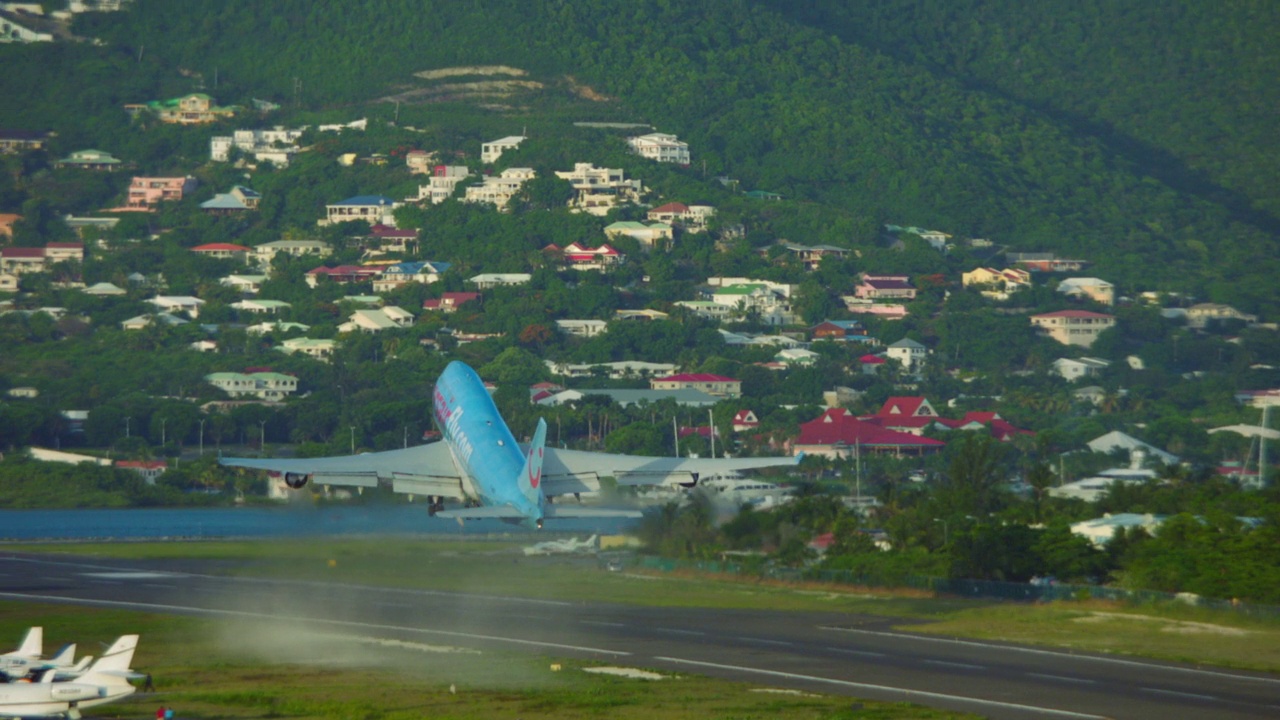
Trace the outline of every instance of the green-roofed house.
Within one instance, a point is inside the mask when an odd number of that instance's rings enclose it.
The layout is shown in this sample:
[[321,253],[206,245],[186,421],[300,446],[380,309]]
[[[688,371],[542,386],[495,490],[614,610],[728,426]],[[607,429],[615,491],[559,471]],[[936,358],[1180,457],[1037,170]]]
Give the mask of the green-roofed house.
[[221,119],[233,117],[238,108],[216,106],[214,99],[209,95],[202,93],[193,93],[179,98],[151,101],[141,104],[126,104],[124,109],[135,116],[144,111],[154,113],[162,122],[174,124],[202,124],[214,122]]
[[263,400],[276,401],[283,399],[297,390],[297,377],[268,371],[251,373],[217,372],[205,376],[205,380],[234,398],[247,397],[255,397]]
[[55,162],[55,168],[68,168],[103,171],[109,172],[123,167],[123,162],[106,152],[94,149],[74,151],[71,155]]
[[302,337],[285,340],[274,349],[287,354],[301,353],[324,362],[328,362],[333,353],[337,343],[332,339],[316,339]]
[[652,249],[660,247],[665,247],[673,240],[673,233],[671,225],[664,223],[654,223],[647,225],[641,222],[633,221],[618,221],[603,228],[607,238],[614,240],[619,237],[628,237],[634,239],[646,249]]

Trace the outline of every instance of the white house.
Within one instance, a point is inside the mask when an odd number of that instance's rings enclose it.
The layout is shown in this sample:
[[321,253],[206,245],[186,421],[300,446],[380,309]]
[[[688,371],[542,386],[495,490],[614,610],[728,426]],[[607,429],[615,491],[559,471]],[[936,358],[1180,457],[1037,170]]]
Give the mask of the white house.
[[414,323],[414,315],[396,306],[387,306],[376,309],[363,309],[354,311],[347,322],[338,326],[339,332],[358,332],[375,333],[387,330],[409,327]]
[[927,350],[925,346],[909,338],[904,338],[886,347],[885,353],[889,358],[897,360],[908,373],[917,373],[922,369],[927,357]]
[[468,279],[468,282],[474,283],[479,289],[485,289],[502,286],[510,286],[527,284],[531,281],[532,275],[528,273],[488,273],[474,276]]
[[200,306],[206,302],[196,297],[186,296],[167,296],[159,295],[147,301],[157,307],[160,311],[168,313],[185,312],[193,319],[198,318]]
[[393,211],[399,204],[387,197],[378,195],[360,195],[326,206],[326,218],[317,222],[321,225],[331,225],[336,223],[363,220],[373,224],[395,225]]
[[465,166],[452,166],[440,165],[434,167],[432,174],[426,185],[419,185],[417,197],[407,199],[411,202],[428,201],[433,204],[439,204],[453,197],[459,183],[471,176],[470,170]]
[[620,237],[626,237],[634,239],[646,249],[651,249],[669,244],[673,237],[673,230],[670,225],[663,223],[652,223],[648,225],[637,221],[619,221],[610,224],[603,229],[607,238],[614,240]]
[[575,191],[575,196],[568,205],[575,210],[597,216],[604,216],[617,205],[638,202],[643,191],[643,184],[638,180],[627,180],[623,169],[597,168],[591,163],[575,163],[573,171],[556,171],[557,177],[569,181]]
[[1116,530],[1122,528],[1127,531],[1140,528],[1154,535],[1160,525],[1166,520],[1167,516],[1149,514],[1125,513],[1112,514],[1108,513],[1101,517],[1070,524],[1071,533],[1087,538],[1095,547],[1102,548],[1115,536]]
[[596,336],[606,331],[607,327],[606,321],[594,319],[559,319],[554,322],[560,331],[570,335],[587,338]]
[[274,314],[284,309],[291,307],[290,303],[277,300],[255,299],[244,300],[233,303],[229,306],[235,309],[257,314],[263,314],[267,313]]
[[509,136],[491,142],[482,144],[481,155],[481,161],[487,164],[496,163],[505,151],[517,149],[522,142],[528,138],[521,136]]
[[231,150],[236,149],[252,157],[258,162],[269,161],[281,167],[287,167],[292,156],[300,150],[296,145],[306,128],[288,129],[278,126],[269,130],[235,130],[232,136],[216,136],[210,140],[210,156],[212,161],[223,162],[230,160]]
[[1075,358],[1060,358],[1051,364],[1054,372],[1070,382],[1080,378],[1097,376],[1110,365],[1109,361],[1097,358],[1087,357]]
[[254,248],[255,259],[260,265],[265,267],[269,266],[276,255],[282,253],[295,257],[300,257],[306,255],[315,255],[319,257],[327,257],[331,252],[331,248],[328,243],[318,240],[281,240],[262,244]]
[[280,373],[270,372],[241,373],[231,372],[217,372],[205,376],[206,381],[224,391],[232,398],[247,397],[254,397],[264,400],[274,401],[283,399],[297,390],[297,378]]
[[659,162],[674,163],[684,165],[690,165],[690,153],[688,144],[678,140],[676,135],[660,133],[652,133],[644,135],[628,138],[627,142],[634,153],[642,157]]
[[329,339],[315,339],[300,337],[285,340],[274,349],[289,354],[300,353],[319,360],[327,362],[332,355],[336,346],[336,341]]
[[1086,298],[1105,305],[1110,306],[1114,304],[1114,284],[1101,279],[1090,277],[1082,278],[1068,278],[1061,281],[1057,288],[1057,292],[1062,293],[1070,297]]
[[525,182],[536,177],[536,172],[531,168],[508,168],[500,173],[497,177],[491,176],[484,176],[481,184],[467,187],[464,193],[463,202],[491,204],[500,209],[505,209],[508,203],[521,189]]

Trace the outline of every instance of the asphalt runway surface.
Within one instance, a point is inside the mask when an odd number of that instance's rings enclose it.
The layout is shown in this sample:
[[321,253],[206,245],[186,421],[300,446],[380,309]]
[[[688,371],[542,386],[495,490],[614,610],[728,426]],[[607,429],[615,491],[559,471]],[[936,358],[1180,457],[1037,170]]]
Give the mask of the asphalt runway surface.
[[746,681],[760,685],[888,701],[905,701],[1003,719],[1050,718],[1221,718],[1280,718],[1280,676],[999,643],[924,636],[893,630],[885,617],[843,614],[646,607],[228,576],[218,574],[218,563],[202,561],[125,561],[7,553],[0,556],[0,599],[67,603],[165,613],[248,620],[286,617],[326,631],[416,642],[598,660],[612,664]]

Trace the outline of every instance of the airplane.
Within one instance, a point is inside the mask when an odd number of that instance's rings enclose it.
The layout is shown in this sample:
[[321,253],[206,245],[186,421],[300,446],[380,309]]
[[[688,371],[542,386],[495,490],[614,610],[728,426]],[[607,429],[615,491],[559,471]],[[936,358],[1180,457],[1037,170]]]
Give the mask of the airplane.
[[39,718],[66,718],[76,720],[82,716],[79,710],[116,701],[136,691],[128,680],[136,675],[129,668],[139,639],[139,635],[125,635],[120,638],[74,682],[54,682],[54,672],[46,673],[39,683],[0,683],[0,717]]
[[523,548],[523,554],[527,556],[562,554],[591,553],[596,550],[596,543],[598,536],[593,534],[585,540],[580,541],[574,538],[547,541]]
[[43,650],[43,627],[30,627],[19,648],[8,653],[0,654],[0,673],[11,679],[16,679],[24,677],[31,671],[33,665],[39,663]]
[[[613,477],[620,486],[677,484],[692,488],[700,475],[797,464],[800,457],[740,458],[708,458],[646,457],[560,449],[545,446],[547,425],[540,417],[531,442],[526,446],[519,445],[475,371],[462,361],[452,361],[438,378],[433,391],[433,418],[442,435],[442,441],[405,449],[326,458],[292,459],[222,458],[220,464],[283,474],[285,485],[298,490],[311,480],[319,484],[373,487],[386,481],[395,492],[428,497],[430,515],[463,519],[491,518],[538,529],[546,518],[572,518],[641,517],[638,510],[581,507],[553,503],[554,497],[598,491],[600,477]],[[444,500],[470,501],[466,508],[444,510]]]

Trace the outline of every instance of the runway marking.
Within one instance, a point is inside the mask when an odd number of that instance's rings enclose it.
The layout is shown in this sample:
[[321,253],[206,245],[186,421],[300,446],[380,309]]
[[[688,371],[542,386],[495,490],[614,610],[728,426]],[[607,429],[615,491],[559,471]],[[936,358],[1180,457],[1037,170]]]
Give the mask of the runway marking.
[[1139,688],[1146,692],[1171,696],[1211,701],[1216,701],[1219,699],[1214,696],[1153,688],[1146,687]]
[[161,589],[171,589],[177,586],[172,584],[154,583],[143,583],[142,585],[145,587]]
[[374,604],[385,607],[405,608],[409,608],[414,607],[407,603],[394,602],[386,601],[374,601]]
[[757,668],[714,663],[678,658],[658,656],[656,660],[701,667],[757,674],[767,676],[835,685],[855,689],[888,692],[909,696],[939,700],[957,701],[979,705],[1019,710],[1051,715],[1088,720],[1107,720],[1102,716],[1075,712],[1071,711],[970,697],[888,686],[854,682],[822,677]]
[[671,628],[655,628],[656,631],[671,634],[694,636],[705,636],[705,632]]
[[92,578],[116,579],[125,580],[158,579],[165,579],[173,577],[171,573],[144,571],[117,571],[113,572],[102,572],[80,573],[81,575]]
[[747,642],[781,646],[791,646],[795,644],[792,642],[744,636],[737,636],[737,639]]
[[1047,679],[1082,684],[1096,684],[1095,680],[1090,679],[1040,673],[1029,672],[1025,675]]
[[594,626],[615,627],[624,627],[627,626],[623,623],[609,622],[603,621],[581,620],[580,623]]
[[985,669],[985,666],[973,664],[936,660],[923,660],[924,663],[928,664],[959,668],[963,669],[976,670]]
[[100,584],[119,585],[124,583],[119,581],[103,580],[90,580],[89,583]]
[[819,629],[855,634],[863,634],[891,638],[897,640],[915,640],[925,642],[942,643],[1034,654],[1131,666],[1151,669],[1204,675],[1230,679],[1280,684],[1280,679],[1175,666],[1124,659],[1072,653],[1035,648],[996,644],[962,639],[932,637],[908,633],[899,633],[827,626],[819,626]]
[[840,653],[871,657],[884,657],[885,653],[847,649],[834,647],[827,647],[826,650]]
[[87,599],[50,595],[4,592],[0,592],[0,598],[34,601],[44,601],[79,605],[122,608],[149,611],[193,613],[203,615],[275,620],[295,620],[339,626],[398,631],[498,642],[536,647],[619,656],[631,656],[631,652],[550,642],[463,632],[416,628],[405,626],[337,620],[302,616],[285,617],[273,614],[166,604]]

